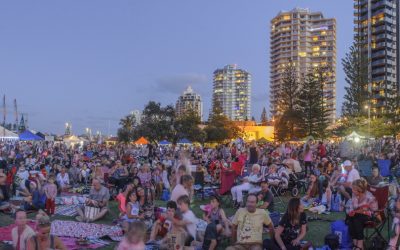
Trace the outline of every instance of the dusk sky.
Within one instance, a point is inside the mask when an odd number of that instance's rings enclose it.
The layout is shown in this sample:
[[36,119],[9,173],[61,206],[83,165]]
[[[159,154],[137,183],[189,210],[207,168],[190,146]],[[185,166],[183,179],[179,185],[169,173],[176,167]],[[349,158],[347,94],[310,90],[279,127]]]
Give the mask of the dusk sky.
[[201,95],[204,105],[204,118],[208,117],[211,101],[213,71],[228,64],[236,64],[252,74],[252,115],[259,120],[262,109],[269,106],[269,48],[270,20],[282,10],[290,10],[296,7],[309,8],[313,11],[322,11],[325,16],[337,18],[337,86],[338,110],[340,110],[345,83],[341,60],[352,42],[353,32],[353,0],[204,0],[200,1],[180,0],[124,0],[114,1],[106,0],[66,1],[37,1],[3,1],[0,6],[0,95],[6,94],[8,110],[7,122],[14,122],[12,102],[16,98],[21,112],[28,113],[30,129],[63,134],[65,121],[71,122],[74,134],[84,133],[84,128],[89,127],[94,131],[116,134],[119,119],[134,109],[141,110],[149,100],[159,101],[164,105],[173,104],[188,85]]

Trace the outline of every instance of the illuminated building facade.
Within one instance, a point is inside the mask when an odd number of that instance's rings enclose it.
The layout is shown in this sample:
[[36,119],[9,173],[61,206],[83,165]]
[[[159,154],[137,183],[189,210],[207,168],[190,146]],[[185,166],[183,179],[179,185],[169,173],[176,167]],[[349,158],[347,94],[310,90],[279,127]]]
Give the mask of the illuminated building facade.
[[202,117],[203,107],[200,95],[195,93],[190,85],[188,87],[178,99],[176,103],[176,112],[177,116],[183,115],[184,114],[188,111],[190,110],[195,112],[201,119]]
[[329,121],[334,122],[336,115],[336,20],[333,18],[325,18],[321,12],[312,12],[308,9],[296,8],[290,11],[282,11],[275,17],[271,21],[270,46],[270,109],[272,117],[279,115],[279,93],[284,77],[285,68],[290,62],[295,68],[298,82],[301,83],[308,74],[318,69],[322,70],[325,81],[324,84],[324,96],[325,104],[329,112]]
[[395,98],[399,91],[399,15],[399,0],[354,0],[355,33],[355,37],[361,50],[362,55],[368,61],[368,79],[369,103],[365,104],[371,109],[371,117],[377,117],[384,113],[390,104],[387,100]]
[[214,70],[213,85],[213,90],[212,105],[213,109],[218,104],[221,106],[223,114],[227,116],[230,119],[236,121],[243,121],[251,119],[251,102],[250,98],[251,92],[251,75],[247,71],[237,68],[237,65],[228,65],[221,69]]

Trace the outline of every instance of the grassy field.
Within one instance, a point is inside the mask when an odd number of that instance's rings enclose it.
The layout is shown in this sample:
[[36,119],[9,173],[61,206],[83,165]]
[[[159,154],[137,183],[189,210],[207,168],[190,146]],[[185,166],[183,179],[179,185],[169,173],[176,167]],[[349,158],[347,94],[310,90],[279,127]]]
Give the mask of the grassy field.
[[[340,219],[344,219],[344,213],[332,213],[328,215],[320,215],[317,217],[323,220],[311,221],[308,225],[308,230],[306,240],[312,241],[314,246],[319,246],[323,245],[324,238],[330,231],[330,222],[323,219],[334,221]],[[95,223],[106,224],[111,224],[113,219],[117,218],[118,214],[117,202],[110,202],[110,208],[111,212],[103,219]],[[196,215],[200,218],[202,217],[202,213],[199,207],[202,203],[203,204],[207,203],[207,201],[196,200],[192,205],[192,209]],[[8,215],[0,214],[0,226],[4,226],[13,223],[13,219]],[[234,215],[235,210],[232,206],[224,204],[223,207],[228,216]],[[275,204],[276,210],[284,213],[285,209],[281,203],[277,203],[279,199],[275,198],[276,206]],[[55,216],[51,218],[54,220],[72,220],[75,218],[63,216]],[[108,246],[98,249],[103,250],[110,250],[115,248],[116,243],[113,243]],[[161,201],[156,201],[156,205],[161,206],[165,206],[165,202]],[[283,197],[283,200],[286,204],[290,197]],[[35,215],[30,213],[29,218],[33,219]],[[219,249],[225,249],[226,246],[222,245]]]

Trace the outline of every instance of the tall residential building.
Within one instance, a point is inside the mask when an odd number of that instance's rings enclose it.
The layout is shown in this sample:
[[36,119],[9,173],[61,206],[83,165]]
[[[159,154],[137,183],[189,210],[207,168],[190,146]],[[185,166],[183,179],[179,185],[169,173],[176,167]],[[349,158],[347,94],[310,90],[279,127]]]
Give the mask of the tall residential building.
[[251,74],[244,70],[237,68],[237,65],[228,65],[221,69],[214,70],[213,85],[213,90],[212,105],[213,109],[218,102],[221,107],[224,115],[226,115],[229,119],[238,121],[251,120],[251,101],[250,97],[251,93]]
[[321,12],[312,12],[308,9],[296,8],[290,11],[282,11],[275,17],[271,21],[270,46],[270,109],[272,117],[279,114],[279,92],[283,83],[285,67],[290,63],[294,65],[299,83],[303,81],[307,75],[317,69],[325,69],[324,97],[326,106],[329,111],[329,118],[331,122],[334,122],[336,115],[336,20],[333,18],[325,18]]
[[134,115],[135,119],[135,123],[138,125],[142,124],[141,123],[142,117],[143,116],[141,111],[137,110],[134,110],[130,112],[132,113],[130,114]]
[[369,103],[366,104],[371,106],[371,116],[374,117],[380,116],[389,107],[388,99],[395,97],[399,92],[399,78],[400,74],[399,53],[399,0],[354,0],[355,32],[355,40],[357,41],[362,54],[368,63],[368,89],[370,96]]
[[196,112],[199,117],[202,118],[203,107],[200,95],[195,93],[192,88],[191,86],[188,86],[186,90],[183,93],[178,99],[176,103],[176,112],[178,116],[179,116],[190,110]]

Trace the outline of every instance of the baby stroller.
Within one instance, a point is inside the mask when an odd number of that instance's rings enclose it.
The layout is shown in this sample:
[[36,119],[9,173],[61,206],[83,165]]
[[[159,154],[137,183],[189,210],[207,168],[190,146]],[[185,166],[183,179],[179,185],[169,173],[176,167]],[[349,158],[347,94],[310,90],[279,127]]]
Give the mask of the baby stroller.
[[293,173],[289,174],[289,179],[288,190],[292,191],[291,192],[292,197],[296,197],[301,193],[305,193],[307,189],[307,182],[305,177],[305,173],[301,172],[299,173]]

